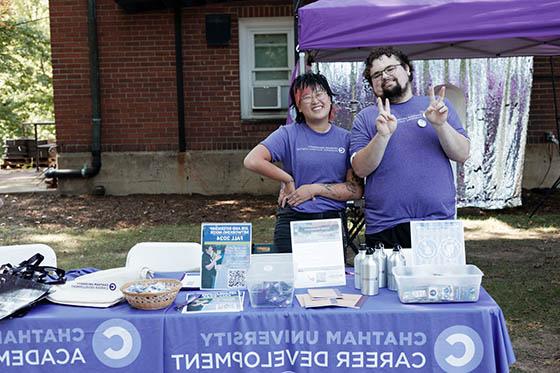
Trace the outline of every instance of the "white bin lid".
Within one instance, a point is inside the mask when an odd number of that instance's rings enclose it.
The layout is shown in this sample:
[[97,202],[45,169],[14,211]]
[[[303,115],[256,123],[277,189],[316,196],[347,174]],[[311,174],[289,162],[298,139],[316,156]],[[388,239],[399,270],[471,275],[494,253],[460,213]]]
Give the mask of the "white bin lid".
[[276,280],[278,281],[293,280],[293,267],[292,254],[259,254],[251,256],[251,261],[248,276],[248,281],[272,281]]

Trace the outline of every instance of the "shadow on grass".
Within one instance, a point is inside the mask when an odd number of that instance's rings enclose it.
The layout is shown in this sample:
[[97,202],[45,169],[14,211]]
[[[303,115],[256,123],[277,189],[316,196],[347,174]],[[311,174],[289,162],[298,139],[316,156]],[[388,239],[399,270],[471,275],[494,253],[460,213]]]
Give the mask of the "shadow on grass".
[[[43,243],[52,247],[57,254],[58,263],[61,268],[68,269],[86,267],[94,267],[100,269],[104,269],[124,266],[127,254],[131,247],[140,242],[200,242],[200,224],[184,224],[180,225],[164,225],[115,229],[84,229],[66,228],[49,230],[45,229],[40,230],[30,227],[25,227],[0,231],[0,239],[5,245],[31,243]],[[274,224],[274,218],[257,218],[253,222],[253,242],[264,243],[271,241]]]
[[485,273],[482,284],[500,306],[505,316],[518,362],[512,371],[521,372],[560,372],[560,311],[560,252],[558,240],[521,239],[486,239],[488,240],[466,240],[467,262],[476,265]]
[[465,211],[461,212],[459,209],[458,217],[459,219],[468,221],[473,220],[482,221],[486,221],[494,219],[502,222],[516,229],[528,229],[551,228],[560,230],[560,214],[537,215],[530,219],[527,214],[505,214],[502,212],[489,212],[487,211],[482,214],[476,214],[471,211],[469,212]]
[[560,333],[560,312],[549,312],[560,309],[560,253],[557,242],[538,240],[501,240],[466,241],[467,262],[477,265],[485,274],[483,278],[483,285],[500,305],[508,318],[518,320],[528,318],[556,327]]

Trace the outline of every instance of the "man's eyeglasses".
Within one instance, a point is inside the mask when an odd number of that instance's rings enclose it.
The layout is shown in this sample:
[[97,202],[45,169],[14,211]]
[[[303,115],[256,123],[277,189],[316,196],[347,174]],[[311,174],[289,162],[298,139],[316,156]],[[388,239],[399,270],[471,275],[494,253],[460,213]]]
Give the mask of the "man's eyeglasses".
[[305,95],[301,97],[301,102],[307,104],[311,103],[313,101],[313,97],[314,97],[319,100],[323,99],[327,96],[327,92],[325,90],[321,89],[317,89],[311,93]]
[[371,75],[372,80],[380,80],[383,76],[384,72],[385,74],[393,76],[396,70],[401,64],[393,64],[395,65],[390,65],[381,71],[379,71]]

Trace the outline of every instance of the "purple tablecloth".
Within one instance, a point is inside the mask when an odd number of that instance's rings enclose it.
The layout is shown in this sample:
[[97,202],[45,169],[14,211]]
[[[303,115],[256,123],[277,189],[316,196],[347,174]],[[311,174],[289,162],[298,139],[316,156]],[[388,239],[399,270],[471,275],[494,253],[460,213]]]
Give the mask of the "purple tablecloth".
[[[294,306],[287,309],[254,309],[250,307],[248,297],[245,297],[245,310],[241,313],[211,313],[183,315],[168,311],[166,315],[164,336],[165,372],[245,372],[249,371],[284,372],[356,372],[376,370],[386,372],[414,371],[425,372],[508,372],[515,358],[501,309],[485,290],[481,289],[479,301],[475,303],[433,304],[401,304],[395,292],[381,288],[379,296],[369,297],[360,309],[336,308],[302,309],[294,298]],[[347,286],[342,292],[357,293],[353,286]],[[347,284],[353,284],[353,277],[347,276]],[[182,293],[176,302],[185,300]]]
[[[478,303],[407,305],[399,303],[396,293],[382,289],[378,296],[370,297],[359,310],[338,308],[302,310],[295,299],[293,307],[286,309],[253,309],[245,296],[245,309],[242,313],[180,314],[171,307],[160,311],[143,311],[132,309],[125,303],[106,309],[69,307],[44,303],[35,307],[24,317],[0,321],[0,372],[66,372],[70,371],[89,372],[117,371],[122,372],[312,372],[382,371],[457,372],[506,372],[515,359],[501,309],[482,288]],[[175,302],[180,303],[185,299],[186,292],[181,292]],[[348,286],[343,292],[356,292]],[[349,284],[354,278],[348,277]]]

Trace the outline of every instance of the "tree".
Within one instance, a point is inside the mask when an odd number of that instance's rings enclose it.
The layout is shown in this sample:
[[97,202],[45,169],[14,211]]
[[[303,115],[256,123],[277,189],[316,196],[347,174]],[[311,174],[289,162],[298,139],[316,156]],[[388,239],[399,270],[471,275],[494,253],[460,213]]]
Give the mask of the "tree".
[[0,0],[0,137],[2,144],[6,138],[27,136],[31,135],[31,127],[24,128],[22,124],[28,122],[52,120],[54,115],[53,104],[51,57],[48,11],[48,0]]

